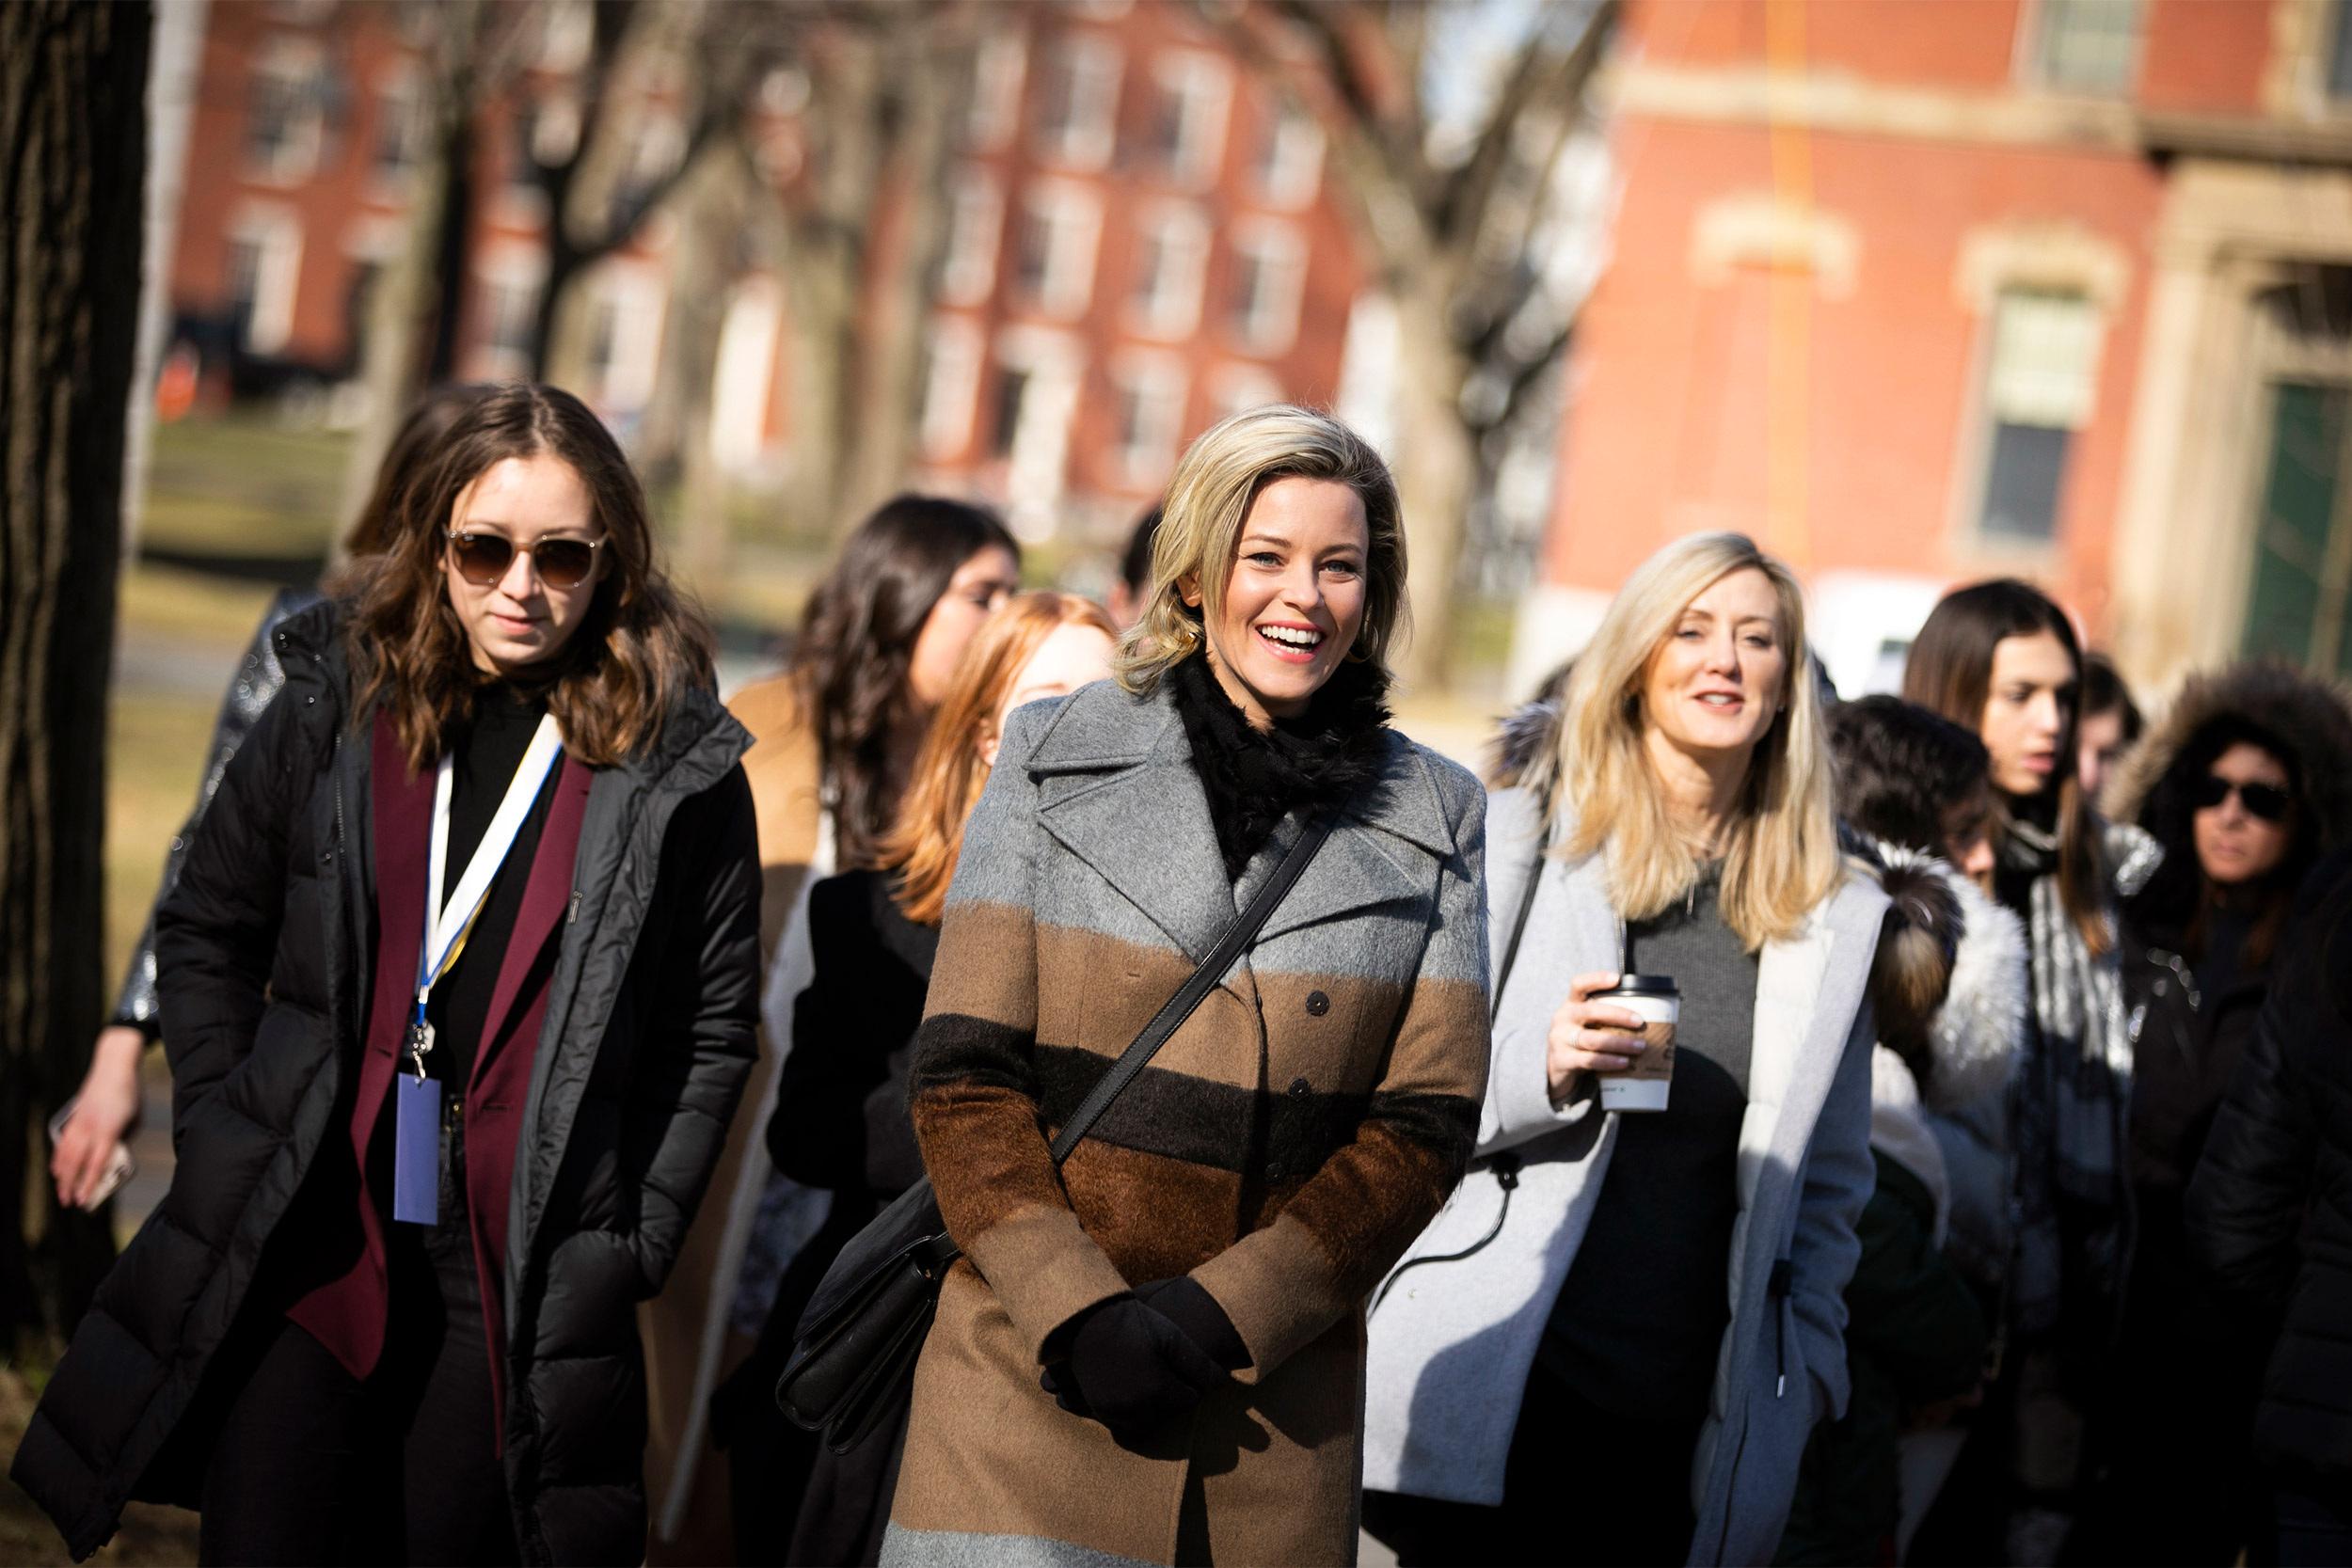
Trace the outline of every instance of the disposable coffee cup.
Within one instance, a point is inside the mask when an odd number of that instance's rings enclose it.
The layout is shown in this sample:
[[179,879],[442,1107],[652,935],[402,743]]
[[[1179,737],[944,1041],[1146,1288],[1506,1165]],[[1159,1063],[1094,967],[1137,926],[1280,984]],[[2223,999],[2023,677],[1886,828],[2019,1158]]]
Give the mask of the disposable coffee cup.
[[1674,1042],[1678,1016],[1679,993],[1671,976],[1625,974],[1615,987],[1591,993],[1589,1000],[1621,1006],[1645,1021],[1637,1037],[1642,1045],[1629,1071],[1598,1075],[1602,1109],[1628,1112],[1661,1112],[1668,1109],[1674,1061]]

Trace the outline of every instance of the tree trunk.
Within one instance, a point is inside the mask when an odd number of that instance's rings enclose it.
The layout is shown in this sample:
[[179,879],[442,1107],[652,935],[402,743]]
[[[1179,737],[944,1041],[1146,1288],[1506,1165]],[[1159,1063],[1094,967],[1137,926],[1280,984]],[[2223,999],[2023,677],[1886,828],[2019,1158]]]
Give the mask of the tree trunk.
[[1477,452],[1458,408],[1469,366],[1446,329],[1444,311],[1451,289],[1441,286],[1401,289],[1397,293],[1398,325],[1396,476],[1407,537],[1413,636],[1398,666],[1406,691],[1431,695],[1446,690],[1450,672],[1457,565],[1477,469]]
[[125,428],[140,294],[147,79],[152,22],[148,5],[17,0],[0,8],[0,209],[8,214],[8,242],[0,251],[0,309],[8,325],[0,388],[0,1214],[27,1217],[0,1230],[0,1308],[9,1331],[68,1332],[112,1257],[110,1214],[60,1213],[45,1180],[31,1194],[43,1121],[77,1085],[104,1010],[103,863],[106,721],[119,550]]
[[380,466],[420,390],[426,331],[436,310],[445,194],[451,180],[466,178],[464,170],[453,168],[443,147],[441,104],[432,106],[437,128],[434,150],[414,173],[406,233],[401,250],[369,288],[359,355],[359,375],[367,392],[367,413],[345,462],[336,534],[329,556],[338,565],[346,558],[350,531],[373,491]]

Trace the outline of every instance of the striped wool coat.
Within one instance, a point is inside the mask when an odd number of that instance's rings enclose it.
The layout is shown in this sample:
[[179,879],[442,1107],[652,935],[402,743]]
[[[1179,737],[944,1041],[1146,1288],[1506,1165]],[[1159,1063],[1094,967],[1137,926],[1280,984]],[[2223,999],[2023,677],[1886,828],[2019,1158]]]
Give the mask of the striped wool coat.
[[[948,903],[913,1080],[914,1118],[949,1229],[967,1255],[951,1272],[915,1377],[914,1412],[884,1560],[906,1563],[1172,1562],[1181,1527],[1217,1561],[1313,1563],[1354,1560],[1360,1437],[1363,1297],[1458,1181],[1473,1140],[1487,1063],[1482,790],[1470,774],[1391,732],[1385,761],[1246,955],[1055,1175],[1047,1139],[1266,879],[1303,826],[1295,813],[1231,885],[1183,728],[1167,690],[1139,699],[1106,682],[1017,712],[966,837]],[[1060,1411],[1039,1385],[1041,1345],[1072,1315],[1135,1284],[1188,1273],[1218,1301],[1246,1344],[1252,1362],[1153,1453],[1120,1449],[1102,1425]]]

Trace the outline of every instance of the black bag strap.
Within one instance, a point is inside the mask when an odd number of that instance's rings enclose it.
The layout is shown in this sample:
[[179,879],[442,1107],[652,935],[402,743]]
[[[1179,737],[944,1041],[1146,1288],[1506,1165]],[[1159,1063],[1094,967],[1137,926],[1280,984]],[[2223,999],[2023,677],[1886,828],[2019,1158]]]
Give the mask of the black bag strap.
[[1178,991],[1162,1006],[1080,1104],[1051,1144],[1051,1156],[1057,1165],[1064,1162],[1111,1103],[1140,1072],[1153,1055],[1199,1006],[1257,934],[1327,838],[1336,823],[1336,810],[1311,818],[1270,879],[1223,933]]

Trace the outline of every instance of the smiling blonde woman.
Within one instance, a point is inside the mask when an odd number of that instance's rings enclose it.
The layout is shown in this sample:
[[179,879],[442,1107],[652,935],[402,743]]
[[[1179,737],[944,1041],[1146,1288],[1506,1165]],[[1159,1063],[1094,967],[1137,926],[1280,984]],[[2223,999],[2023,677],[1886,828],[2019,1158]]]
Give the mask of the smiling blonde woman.
[[[1470,775],[1387,728],[1385,656],[1403,616],[1404,551],[1393,483],[1373,449],[1327,416],[1276,406],[1233,417],[1200,437],[1178,467],[1156,545],[1151,604],[1124,647],[1120,677],[1013,713],[950,887],[913,1076],[913,1117],[944,1217],[964,1256],[948,1275],[917,1371],[902,1475],[882,1559],[890,1563],[1346,1562],[1355,1555],[1364,1296],[1454,1186],[1470,1149],[1486,1060],[1482,794]],[[1047,1144],[1318,817],[1331,834],[1232,968],[1057,1170]]]
[[[1502,971],[1477,1173],[1375,1296],[1370,1337],[1365,1522],[1408,1562],[1768,1562],[1779,1539],[1809,1428],[1846,1402],[1843,1291],[1859,1251],[1853,1225],[1875,1182],[1867,1141],[1872,1031],[1863,994],[1886,899],[1839,860],[1801,593],[1788,569],[1738,534],[1707,533],[1671,544],[1632,573],[1577,663],[1543,761],[1489,803],[1497,857],[1489,911]],[[1680,996],[1667,1097],[1660,1110],[1606,1109],[1597,1083],[1632,1066],[1638,1014],[1602,993],[1642,976],[1668,978]],[[1561,1483],[1600,1463],[1608,1496],[1563,1526]]]

